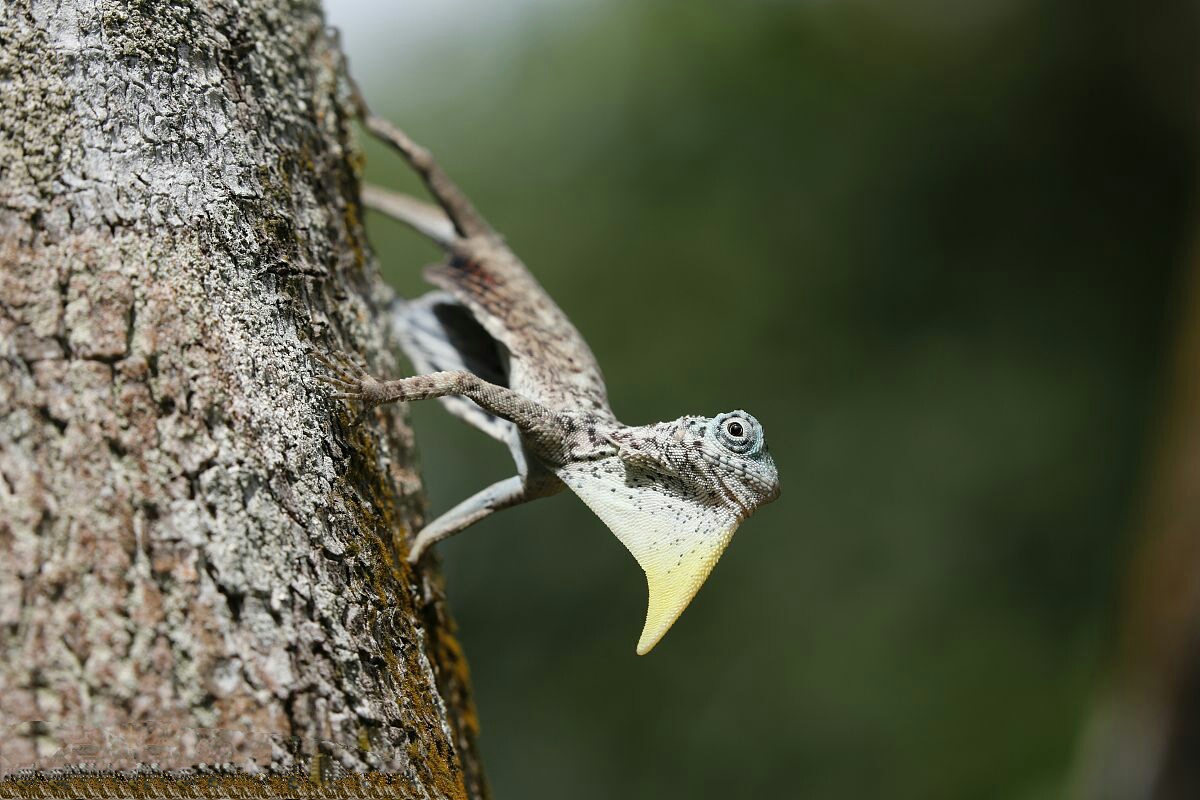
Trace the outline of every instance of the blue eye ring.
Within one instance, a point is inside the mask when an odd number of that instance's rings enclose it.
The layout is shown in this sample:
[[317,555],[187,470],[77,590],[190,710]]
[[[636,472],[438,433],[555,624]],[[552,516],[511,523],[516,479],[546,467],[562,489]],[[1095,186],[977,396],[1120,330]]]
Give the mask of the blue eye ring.
[[763,438],[761,426],[754,417],[743,411],[735,411],[721,414],[714,418],[710,427],[710,434],[723,448],[739,455],[753,455],[760,451],[763,445]]

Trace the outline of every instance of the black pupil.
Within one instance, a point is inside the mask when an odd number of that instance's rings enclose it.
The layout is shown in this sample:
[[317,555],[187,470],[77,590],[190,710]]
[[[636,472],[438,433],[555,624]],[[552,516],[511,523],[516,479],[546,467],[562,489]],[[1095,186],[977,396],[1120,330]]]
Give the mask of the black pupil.
[[741,424],[736,422],[731,422],[727,428],[728,432],[731,436],[740,437],[743,435],[743,428]]

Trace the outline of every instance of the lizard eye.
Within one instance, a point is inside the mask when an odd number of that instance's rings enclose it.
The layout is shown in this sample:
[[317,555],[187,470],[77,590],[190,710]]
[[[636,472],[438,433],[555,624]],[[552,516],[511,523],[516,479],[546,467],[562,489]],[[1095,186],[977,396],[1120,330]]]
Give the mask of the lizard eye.
[[762,443],[761,429],[756,421],[744,412],[733,412],[718,416],[714,421],[713,430],[715,437],[723,447],[735,453],[742,455],[752,454],[760,448]]

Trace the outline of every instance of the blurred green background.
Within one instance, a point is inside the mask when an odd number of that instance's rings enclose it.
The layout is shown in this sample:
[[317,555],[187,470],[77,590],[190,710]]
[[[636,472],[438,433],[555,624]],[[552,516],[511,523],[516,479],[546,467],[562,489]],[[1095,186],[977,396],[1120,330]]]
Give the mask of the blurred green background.
[[[1197,176],[1194,5],[949,0],[785,2],[428,1],[383,7],[360,0],[329,0],[326,6],[370,101],[438,155],[585,334],[603,366],[618,417],[634,424],[744,407],[763,422],[782,477],[783,497],[747,522],[697,599],[651,656],[633,655],[645,608],[644,577],[616,539],[570,493],[506,512],[439,546],[477,693],[485,765],[496,798],[1052,798],[1066,795],[1079,738],[1111,654],[1128,555],[1194,221]],[[429,404],[412,407],[434,514],[513,470],[502,447]],[[424,291],[418,269],[438,254],[399,225],[372,216],[369,230],[390,281],[410,296]],[[368,143],[368,180],[415,191],[397,159]]]

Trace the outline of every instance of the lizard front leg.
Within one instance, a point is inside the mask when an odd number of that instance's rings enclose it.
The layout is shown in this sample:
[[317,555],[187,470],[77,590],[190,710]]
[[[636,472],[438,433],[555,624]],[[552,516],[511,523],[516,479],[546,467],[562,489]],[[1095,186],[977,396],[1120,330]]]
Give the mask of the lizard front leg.
[[562,438],[562,425],[557,415],[546,407],[506,387],[491,383],[467,371],[444,371],[394,380],[382,380],[374,377],[356,363],[344,356],[329,358],[321,354],[314,354],[314,358],[328,369],[319,378],[334,388],[332,397],[359,401],[367,408],[395,401],[415,401],[454,395],[467,397],[491,414],[514,423],[523,434],[535,442],[553,446],[555,437]]

